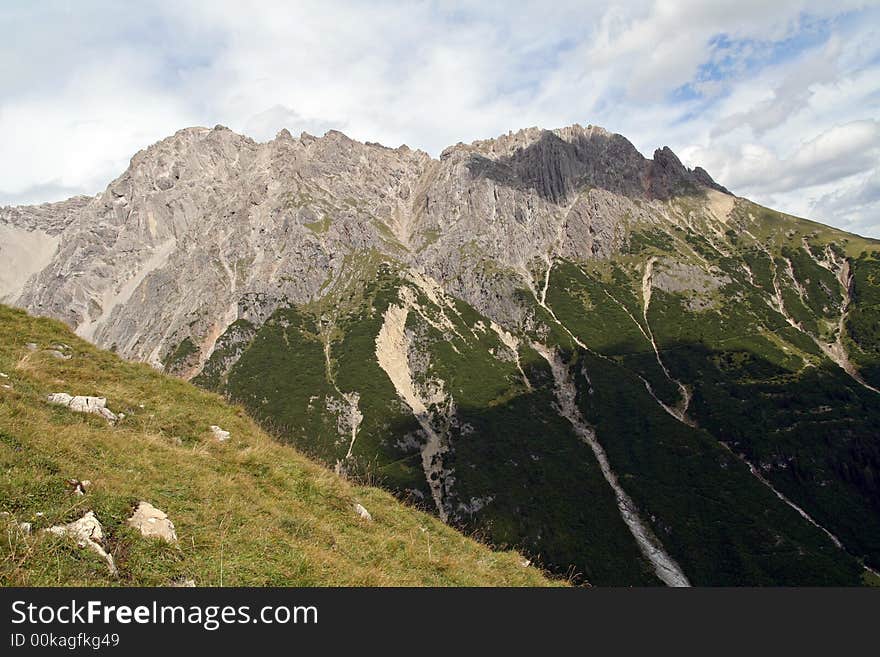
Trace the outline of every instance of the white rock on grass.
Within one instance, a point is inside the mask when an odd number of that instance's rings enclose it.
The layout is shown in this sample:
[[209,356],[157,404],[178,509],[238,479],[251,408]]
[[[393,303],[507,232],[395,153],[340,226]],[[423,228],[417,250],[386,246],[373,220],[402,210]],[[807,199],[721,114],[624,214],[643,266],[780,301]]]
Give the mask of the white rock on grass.
[[73,357],[55,349],[52,349],[45,352],[57,359],[64,360],[68,360]]
[[231,435],[230,432],[224,430],[216,425],[212,425],[209,427],[213,435],[218,441],[223,442],[230,439]]
[[103,558],[107,564],[111,574],[115,576],[118,572],[113,557],[105,551],[102,544],[104,538],[103,529],[99,521],[91,510],[80,519],[65,525],[59,525],[48,528],[45,532],[61,536],[69,536],[75,539],[80,548],[87,547]]
[[26,535],[30,535],[32,530],[32,523],[28,522],[22,522],[14,521],[13,516],[8,512],[4,511],[0,513],[0,518],[3,518],[5,522],[9,523],[9,519],[13,519],[13,521],[10,526],[15,526],[22,534]]
[[179,578],[171,582],[169,586],[176,588],[188,588],[197,586],[194,579]]
[[9,377],[6,373],[0,372],[0,378],[8,379]]
[[113,423],[117,420],[117,416],[106,408],[107,399],[102,397],[82,396],[72,396],[67,393],[53,393],[48,396],[49,403],[66,406],[71,410],[77,412],[96,414],[101,416],[108,420],[108,422]]
[[80,496],[84,496],[91,484],[91,480],[79,480],[74,478],[68,480],[67,483],[70,488],[74,494]]
[[146,501],[141,501],[133,514],[128,520],[128,524],[139,531],[144,537],[154,537],[159,538],[167,542],[172,543],[177,541],[177,537],[174,525],[165,513]]
[[359,517],[365,520],[369,521],[373,520],[371,515],[368,510],[359,503],[356,503],[354,508]]

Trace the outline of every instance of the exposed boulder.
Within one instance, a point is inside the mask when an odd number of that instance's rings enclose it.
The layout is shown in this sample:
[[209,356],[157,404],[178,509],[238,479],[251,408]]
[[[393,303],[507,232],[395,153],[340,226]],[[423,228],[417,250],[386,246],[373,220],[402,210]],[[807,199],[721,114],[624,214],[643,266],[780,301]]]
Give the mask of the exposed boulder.
[[146,501],[141,501],[131,517],[127,521],[130,526],[140,531],[143,536],[159,538],[167,542],[172,543],[177,541],[177,537],[174,525],[165,513]]
[[67,393],[53,393],[48,396],[48,402],[54,404],[66,406],[72,411],[99,415],[108,420],[108,422],[113,423],[118,419],[115,413],[106,408],[107,399],[102,397],[82,396],[72,396]]
[[60,536],[69,536],[75,539],[80,548],[87,547],[103,558],[107,564],[111,574],[115,576],[118,572],[113,557],[105,551],[102,544],[104,539],[103,528],[93,511],[89,511],[80,519],[65,525],[56,525],[45,530],[46,532]]
[[371,515],[368,510],[359,503],[356,503],[354,508],[359,517],[365,520],[369,521],[373,520]]
[[212,425],[208,428],[210,428],[214,438],[221,442],[229,440],[231,436],[230,432],[224,430],[220,427],[216,425]]

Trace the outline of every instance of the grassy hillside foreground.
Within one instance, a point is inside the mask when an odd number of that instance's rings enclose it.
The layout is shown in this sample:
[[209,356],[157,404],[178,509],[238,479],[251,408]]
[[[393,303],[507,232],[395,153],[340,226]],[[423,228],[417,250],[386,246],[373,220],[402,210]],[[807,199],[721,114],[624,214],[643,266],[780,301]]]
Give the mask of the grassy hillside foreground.
[[[227,585],[391,585],[546,585],[552,583],[514,551],[496,552],[376,488],[354,485],[269,437],[240,408],[227,404],[221,397],[157,372],[145,365],[128,363],[75,337],[64,325],[0,305],[0,374],[0,454],[0,512],[4,535],[0,544],[0,585],[167,585],[190,579],[200,586]],[[76,520],[93,510],[105,529],[104,545],[119,569],[118,577],[111,576],[106,563],[91,550],[78,548],[74,540],[40,531],[48,527]],[[141,499],[167,513],[177,529],[177,543],[144,537],[125,522]],[[126,415],[113,426],[97,415],[86,415],[47,403],[46,395],[57,392],[107,397],[107,408]],[[91,480],[86,496],[75,495],[66,482],[70,479]],[[222,443],[211,435],[210,424],[231,432],[231,439]],[[359,517],[353,507],[359,502],[372,514],[372,522]],[[18,523],[32,523],[28,533]]]

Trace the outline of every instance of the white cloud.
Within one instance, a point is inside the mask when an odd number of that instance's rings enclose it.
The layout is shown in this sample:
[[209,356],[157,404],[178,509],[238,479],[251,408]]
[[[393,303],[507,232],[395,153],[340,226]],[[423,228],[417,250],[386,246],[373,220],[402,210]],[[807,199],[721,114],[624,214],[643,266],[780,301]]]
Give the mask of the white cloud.
[[223,0],[129,5],[94,1],[67,5],[11,4],[0,8],[0,20],[6,27],[0,60],[15,62],[0,71],[0,203],[51,200],[78,191],[93,194],[123,170],[133,152],[185,126],[223,124],[263,141],[283,128],[320,134],[333,127],[359,139],[424,148],[435,155],[446,146],[532,125],[555,127],[575,122],[599,124],[628,136],[646,155],[668,143],[691,165],[700,164],[736,192],[790,211],[826,213],[823,219],[852,229],[877,230],[870,199],[844,217],[829,216],[845,208],[844,189],[869,196],[875,188],[867,184],[876,163],[880,43],[876,7],[846,0],[831,6],[818,0],[636,1],[620,6],[578,1],[552,2],[261,2],[257,11],[242,2]]
[[682,154],[687,160],[704,162],[723,180],[734,187],[760,193],[786,192],[835,182],[872,169],[880,159],[880,122],[873,120],[863,120],[836,126],[801,145],[787,157],[781,159],[773,149],[759,143],[745,142],[731,149],[686,149]]
[[880,168],[875,168],[866,175],[860,176],[850,184],[825,193],[810,202],[811,215],[821,221],[827,221],[833,217],[842,227],[872,235],[880,235]]

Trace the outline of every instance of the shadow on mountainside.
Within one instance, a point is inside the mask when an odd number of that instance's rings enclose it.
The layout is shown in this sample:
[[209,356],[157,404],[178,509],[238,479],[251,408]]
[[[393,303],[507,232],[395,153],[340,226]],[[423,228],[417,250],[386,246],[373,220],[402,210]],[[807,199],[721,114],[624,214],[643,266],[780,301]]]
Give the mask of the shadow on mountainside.
[[666,200],[675,196],[699,195],[703,186],[729,193],[726,189],[716,184],[702,168],[689,171],[669,148],[657,149],[652,160],[645,159],[626,138],[617,134],[592,134],[588,137],[580,136],[570,142],[549,131],[544,131],[541,137],[529,146],[519,149],[508,157],[493,159],[473,154],[467,165],[473,177],[485,177],[507,187],[533,190],[546,200],[556,204],[563,204],[576,192],[589,188],[598,188],[633,198],[653,198]]
[[[875,439],[880,407],[831,368],[816,368],[799,377],[753,354],[710,350],[699,344],[678,344],[663,352],[671,369],[695,387],[691,411],[700,428],[689,427],[667,414],[649,395],[642,382],[629,368],[582,350],[564,354],[578,391],[577,403],[586,421],[593,426],[621,485],[633,499],[641,515],[695,585],[850,585],[859,583],[862,570],[855,558],[837,548],[821,530],[810,524],[749,472],[748,467],[718,442],[722,439],[762,468],[763,476],[839,537],[850,551],[875,565],[880,561],[880,528],[875,477],[880,459]],[[454,432],[443,464],[454,476],[452,518],[461,529],[482,533],[495,545],[515,546],[561,576],[575,572],[594,585],[641,585],[657,582],[622,521],[593,454],[554,408],[552,374],[540,363],[525,367],[534,390],[493,406],[477,407],[457,399],[456,424],[468,430]],[[381,483],[406,499],[431,500],[423,474],[417,442],[401,451],[399,444],[418,432],[410,417],[365,427],[364,444],[384,446],[355,473]],[[312,452],[315,447],[300,430],[281,426],[281,437]],[[422,482],[401,478],[402,471]]]

